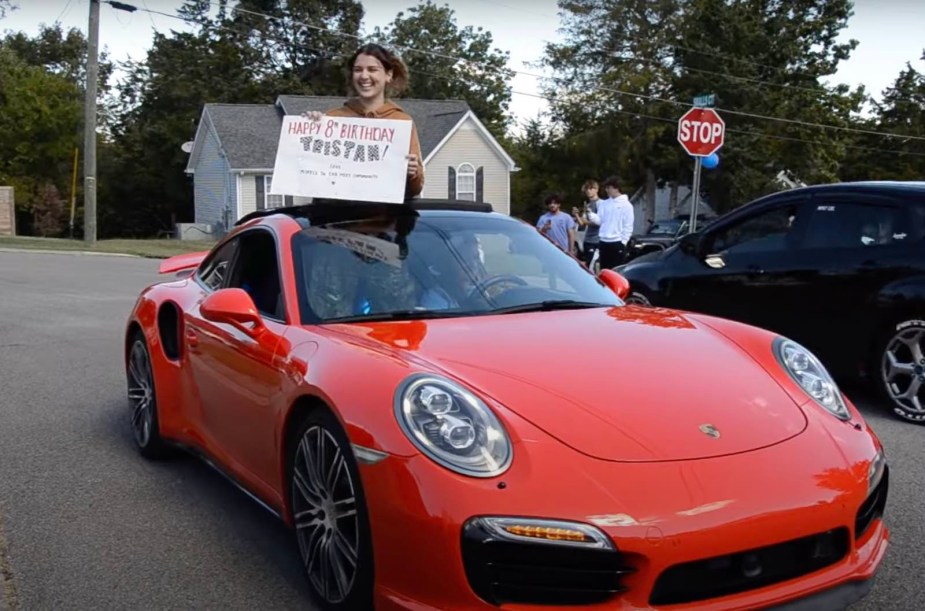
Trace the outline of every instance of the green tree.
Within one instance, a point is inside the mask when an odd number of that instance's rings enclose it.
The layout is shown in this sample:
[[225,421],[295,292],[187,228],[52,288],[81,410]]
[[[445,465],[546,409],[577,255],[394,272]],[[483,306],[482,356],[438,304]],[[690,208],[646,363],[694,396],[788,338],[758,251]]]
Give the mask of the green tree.
[[174,222],[192,219],[193,201],[191,180],[184,172],[189,156],[180,149],[183,143],[193,139],[204,104],[216,102],[235,103],[267,103],[273,101],[276,92],[261,85],[256,51],[238,43],[218,30],[204,29],[199,33],[174,33],[170,36],[156,33],[145,62],[128,62],[128,74],[119,87],[119,120],[113,128],[113,145],[101,149],[101,155],[113,155],[100,168],[100,234],[150,235],[171,229]]
[[[852,126],[864,92],[826,86],[821,79],[834,73],[856,43],[838,43],[837,38],[851,14],[850,0],[600,0],[559,0],[565,42],[548,46],[543,63],[554,72],[544,91],[551,99],[552,118],[568,142],[585,136],[588,144],[574,162],[588,164],[604,158],[611,172],[624,175],[631,188],[643,187],[652,196],[656,184],[690,184],[693,163],[676,142],[676,122],[696,93],[716,93],[719,107],[736,112],[722,114],[728,127],[719,169],[704,173],[703,184],[715,208],[726,211],[776,187],[772,178],[781,170],[789,170],[809,182],[835,180],[849,134],[810,126],[806,123]],[[782,117],[795,123],[774,122],[747,115]]]
[[[50,186],[61,192],[68,192],[70,185],[70,171],[74,150],[78,142],[78,132],[74,127],[79,124],[82,108],[76,86],[65,77],[46,71],[43,67],[30,65],[5,44],[0,44],[0,80],[3,84],[0,94],[0,184],[12,185],[16,190],[16,209],[32,220],[42,213],[42,202],[52,202]],[[23,233],[30,231],[28,225]]]
[[[733,208],[757,196],[781,188],[773,179],[781,171],[788,171],[809,184],[838,180],[839,167],[846,154],[845,145],[854,140],[849,132],[810,126],[818,124],[852,128],[865,98],[864,88],[852,91],[846,85],[828,86],[822,79],[834,75],[856,46],[858,41],[839,42],[839,37],[852,15],[852,0],[732,0],[690,0],[679,25],[679,38],[672,50],[673,65],[677,69],[673,89],[675,99],[689,101],[694,94],[716,92],[718,106],[741,114],[722,114],[728,128],[719,170],[704,173],[704,188],[721,211]],[[787,123],[747,115],[779,117],[793,122]]]
[[0,19],[2,19],[11,11],[16,9],[17,7],[16,5],[12,4],[11,0],[0,0]]
[[212,27],[218,24],[227,29],[229,25],[244,35],[242,42],[262,51],[260,66],[263,75],[278,93],[329,95],[343,95],[345,91],[345,60],[359,45],[359,29],[364,13],[361,2],[354,0],[240,0],[224,20],[221,16],[212,21]]
[[479,118],[496,137],[504,138],[508,123],[508,109],[511,98],[510,80],[513,74],[506,66],[510,54],[494,47],[491,33],[471,26],[460,29],[456,23],[455,12],[448,5],[438,6],[428,0],[404,12],[399,12],[393,22],[382,31],[377,28],[374,35],[399,51],[409,68],[410,81],[406,97],[427,99],[464,99]]
[[[874,103],[875,114],[861,126],[868,130],[896,134],[892,137],[862,134],[855,137],[853,143],[857,148],[850,151],[849,159],[842,167],[842,178],[846,180],[922,180],[925,166],[925,140],[903,137],[907,136],[925,137],[925,74],[913,68],[912,63],[907,63],[892,85],[883,92],[882,100]],[[925,51],[920,60],[925,61]]]

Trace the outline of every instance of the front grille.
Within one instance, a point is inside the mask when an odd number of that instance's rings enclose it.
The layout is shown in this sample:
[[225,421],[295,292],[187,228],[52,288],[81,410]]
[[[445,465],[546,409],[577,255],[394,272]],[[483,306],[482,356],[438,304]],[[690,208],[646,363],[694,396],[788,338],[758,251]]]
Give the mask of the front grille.
[[621,583],[621,578],[634,570],[625,565],[622,553],[614,550],[591,549],[541,543],[519,542],[501,539],[489,532],[477,521],[472,521],[464,528],[462,536],[462,550],[464,566],[470,586],[479,597],[495,606],[507,603],[572,605],[600,603],[615,597],[626,589]]
[[855,529],[855,539],[860,539],[866,532],[876,519],[881,518],[884,512],[887,499],[888,487],[889,469],[886,465],[880,481],[877,486],[860,507],[856,518]]
[[850,534],[847,528],[840,528],[811,536],[765,547],[673,566],[660,575],[650,597],[651,605],[664,605],[694,602],[751,590],[805,575],[836,563],[845,557],[849,549]]

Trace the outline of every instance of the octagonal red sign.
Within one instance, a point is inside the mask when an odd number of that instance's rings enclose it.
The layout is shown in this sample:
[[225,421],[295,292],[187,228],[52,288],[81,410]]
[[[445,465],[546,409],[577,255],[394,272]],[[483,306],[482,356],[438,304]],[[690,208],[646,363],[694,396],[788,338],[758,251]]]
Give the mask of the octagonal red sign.
[[693,156],[708,156],[717,151],[724,144],[725,124],[721,117],[711,108],[692,108],[680,118],[678,126],[678,140],[686,151]]

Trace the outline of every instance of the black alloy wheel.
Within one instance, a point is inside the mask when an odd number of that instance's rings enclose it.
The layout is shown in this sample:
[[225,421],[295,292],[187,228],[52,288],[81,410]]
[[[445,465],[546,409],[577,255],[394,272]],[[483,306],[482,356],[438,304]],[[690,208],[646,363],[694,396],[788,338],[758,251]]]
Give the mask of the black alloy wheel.
[[168,454],[168,449],[160,434],[154,376],[150,355],[145,339],[141,333],[136,333],[126,359],[127,390],[131,428],[136,446],[143,457],[151,459],[160,458]]
[[317,607],[329,611],[341,611],[372,608],[373,578],[373,563],[371,533],[359,472],[349,440],[336,418],[326,409],[317,409],[308,416],[299,429],[289,462],[290,500],[297,542],[304,569]]

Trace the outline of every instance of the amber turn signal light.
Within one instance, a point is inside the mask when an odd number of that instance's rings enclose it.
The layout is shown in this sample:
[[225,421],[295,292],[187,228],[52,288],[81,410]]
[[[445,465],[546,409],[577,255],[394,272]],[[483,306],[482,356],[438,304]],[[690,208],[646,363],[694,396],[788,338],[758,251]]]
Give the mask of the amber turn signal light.
[[501,527],[510,534],[517,536],[555,541],[586,542],[592,542],[593,540],[581,531],[572,529],[522,525],[508,525]]

